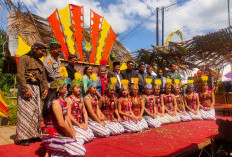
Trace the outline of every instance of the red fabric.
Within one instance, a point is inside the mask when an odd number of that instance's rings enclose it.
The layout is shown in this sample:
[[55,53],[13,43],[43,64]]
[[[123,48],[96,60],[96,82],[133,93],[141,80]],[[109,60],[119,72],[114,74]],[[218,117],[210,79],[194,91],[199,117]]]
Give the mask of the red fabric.
[[103,52],[103,57],[101,57],[105,60],[107,60],[110,52],[113,46],[114,42],[116,38],[117,37],[112,28],[111,26],[110,29],[110,30],[108,34],[106,43],[105,44],[105,48]]
[[7,109],[0,101],[0,110],[3,111],[8,117],[8,113],[9,114]]
[[108,80],[105,78],[107,77],[103,78],[100,76],[99,76],[101,81],[102,87],[102,95],[106,94],[105,93],[106,84],[108,84]]
[[[164,125],[159,128],[151,129],[144,131],[140,133],[125,133],[121,135],[117,136],[111,136],[107,138],[97,138],[93,140],[93,141],[83,145],[86,149],[86,157],[99,156],[104,157],[108,156],[113,157],[121,156],[119,157],[143,157],[166,156],[172,156],[179,153],[194,147],[198,144],[203,142],[214,136],[218,133],[217,128],[215,121],[191,121],[189,122],[183,122],[175,124]],[[0,146],[0,151],[1,157],[17,156],[18,157],[31,157],[44,156],[45,149],[41,143],[33,143],[28,147],[13,144],[5,145]],[[232,117],[216,117],[219,118],[228,119],[232,120]]]
[[92,45],[92,50],[89,56],[89,63],[95,63],[95,59],[94,61],[95,57],[96,51],[97,50],[98,40],[97,40],[99,36],[100,28],[101,20],[102,16],[98,15],[98,14],[91,10],[90,11],[91,13],[89,14],[92,14],[91,19],[90,28],[91,32],[90,33],[91,39],[90,41]]
[[61,46],[61,50],[63,51],[65,55],[64,57],[67,59],[69,55],[69,52],[66,44],[64,39],[64,35],[62,31],[61,30],[61,26],[60,22],[57,18],[58,14],[57,11],[54,11],[48,18],[48,20],[52,29],[53,29],[54,34],[56,38]]
[[16,56],[15,55],[16,65],[17,65],[19,58]]
[[74,24],[73,25],[74,31],[75,29],[74,33],[75,41],[75,46],[77,46],[76,50],[79,54],[79,60],[81,61],[83,60],[83,56],[82,52],[83,52],[82,48],[83,34],[82,34],[84,30],[83,26],[83,22],[82,18],[84,18],[83,13],[82,14],[83,7],[74,5],[72,4],[70,4],[70,8],[72,17],[71,17]]

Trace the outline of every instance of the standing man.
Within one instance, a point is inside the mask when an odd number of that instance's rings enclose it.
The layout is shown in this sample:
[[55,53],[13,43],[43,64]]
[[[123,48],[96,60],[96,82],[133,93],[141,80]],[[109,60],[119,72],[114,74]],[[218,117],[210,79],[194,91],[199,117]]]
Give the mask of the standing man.
[[108,77],[108,81],[110,81],[110,78],[113,77],[117,78],[116,88],[115,95],[118,99],[120,95],[121,82],[122,78],[123,77],[119,74],[120,68],[120,62],[113,62],[113,70],[112,72],[108,72],[107,79]]
[[155,78],[152,74],[153,70],[152,66],[148,65],[146,69],[147,74],[146,77],[147,78],[148,78],[152,79],[152,85],[154,85],[154,82]]
[[20,57],[18,62],[17,69],[17,76],[19,83],[18,94],[17,99],[18,107],[17,116],[16,137],[16,141],[20,143],[21,145],[25,146],[29,146],[31,141],[40,141],[41,131],[40,123],[41,111],[41,92],[42,94],[42,100],[46,97],[48,92],[47,81],[43,64],[39,58],[43,56],[46,51],[46,47],[42,44],[36,42],[32,47],[29,53]]
[[139,95],[145,94],[144,93],[144,88],[146,84],[145,80],[146,76],[145,70],[146,66],[145,68],[145,62],[144,64],[143,62],[139,64],[139,70],[138,74],[139,82],[138,81],[139,89]]
[[72,81],[75,77],[74,76],[76,71],[75,66],[78,62],[78,57],[76,55],[72,54],[70,54],[68,58],[68,65],[67,63],[66,68],[68,75],[68,76],[71,80]]
[[182,81],[181,76],[178,72],[178,70],[177,72],[178,68],[176,64],[171,64],[170,68],[170,72],[167,73],[167,78],[172,79],[172,81],[173,83],[175,79],[181,80],[180,81],[180,88],[182,85]]
[[[78,62],[78,57],[76,55],[72,54],[70,54],[68,58],[68,64],[66,66],[66,70],[68,74],[69,79],[70,77],[70,82],[75,79],[76,68],[75,67]],[[68,90],[70,89],[70,84],[68,84],[67,87],[68,95],[71,95],[72,91]]]
[[134,69],[135,64],[133,60],[132,62],[131,60],[127,62],[127,69],[126,70],[122,70],[120,73],[122,77],[122,79],[126,79],[129,80],[129,88],[132,82],[132,78],[134,78],[138,77],[138,71],[137,73]]
[[49,55],[44,59],[43,64],[45,68],[46,72],[47,79],[49,83],[49,96],[45,99],[44,104],[45,106],[49,104],[49,103],[56,95],[56,88],[52,87],[51,86],[52,83],[55,82],[56,79],[60,78],[60,72],[59,68],[61,67],[61,62],[58,58],[61,53],[61,47],[59,43],[57,41],[53,40],[50,44],[50,55]]
[[166,79],[167,78],[163,77],[163,73],[162,69],[159,69],[158,67],[157,71],[156,76],[157,74],[156,79],[160,79],[161,81],[160,89],[162,94],[165,92],[164,89],[166,83]]

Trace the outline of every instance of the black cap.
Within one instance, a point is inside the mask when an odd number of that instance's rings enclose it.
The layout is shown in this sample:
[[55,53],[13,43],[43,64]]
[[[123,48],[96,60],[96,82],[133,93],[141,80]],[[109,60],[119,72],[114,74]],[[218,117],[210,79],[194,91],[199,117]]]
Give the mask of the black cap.
[[118,66],[116,65],[120,65],[120,62],[119,61],[115,61],[114,63],[113,61],[113,67]]
[[42,43],[37,43],[39,42],[35,43],[34,43],[31,48],[34,49],[47,49],[47,47]]
[[126,62],[128,63],[127,64],[133,63],[134,64],[135,64],[134,61],[130,60]]
[[70,60],[74,58],[78,58],[77,55],[74,54],[70,54],[68,58],[68,60]]

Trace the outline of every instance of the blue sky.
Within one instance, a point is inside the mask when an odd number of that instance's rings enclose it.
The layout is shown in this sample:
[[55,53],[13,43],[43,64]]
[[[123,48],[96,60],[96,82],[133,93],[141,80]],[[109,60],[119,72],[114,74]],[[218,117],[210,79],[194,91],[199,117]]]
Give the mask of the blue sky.
[[[83,5],[85,8],[85,21],[88,21],[90,8],[101,15],[105,17],[107,21],[111,24],[114,30],[118,35],[119,40],[138,25],[144,21],[154,12],[156,7],[167,6],[174,3],[177,3],[165,11],[165,40],[170,33],[178,29],[182,31],[183,33],[184,40],[190,39],[194,36],[201,35],[219,30],[228,26],[227,15],[227,0],[99,0],[101,1],[93,0],[26,0],[22,0],[26,6],[30,9],[32,13],[39,15],[46,18],[57,8],[60,9],[64,8],[67,4],[72,3],[78,5]],[[121,41],[129,51],[133,52],[139,49],[150,49],[151,45],[155,45],[156,41],[156,16],[152,16],[149,20]],[[161,41],[161,11],[159,14],[160,24],[159,26],[160,30],[160,43]],[[174,36],[173,41],[179,41],[179,38],[175,37]],[[89,26],[87,22],[85,26]]]

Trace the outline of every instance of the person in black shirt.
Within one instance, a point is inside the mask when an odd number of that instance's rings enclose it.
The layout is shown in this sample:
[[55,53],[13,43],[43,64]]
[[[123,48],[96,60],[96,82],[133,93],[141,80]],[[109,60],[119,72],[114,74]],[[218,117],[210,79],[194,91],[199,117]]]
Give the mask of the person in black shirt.
[[143,62],[139,64],[139,70],[138,75],[139,81],[138,86],[139,84],[139,95],[145,94],[144,93],[144,88],[146,84],[145,80],[146,76],[145,69],[146,68],[145,63],[144,64]]
[[[71,82],[74,78],[75,80],[75,71],[76,73],[75,65],[76,65],[78,61],[78,57],[76,55],[72,54],[70,54],[68,58],[68,65],[66,65],[66,71],[67,69],[68,76],[70,79]],[[71,93],[70,89],[69,91],[70,86],[68,83],[67,87],[68,91],[67,89],[68,93],[69,96]]]
[[127,64],[127,69],[126,70],[122,70],[120,73],[123,79],[125,79],[129,80],[129,88],[132,82],[131,78],[132,79],[133,78],[137,78],[138,76],[138,71],[137,73],[134,69],[135,64],[134,61],[128,61]]

